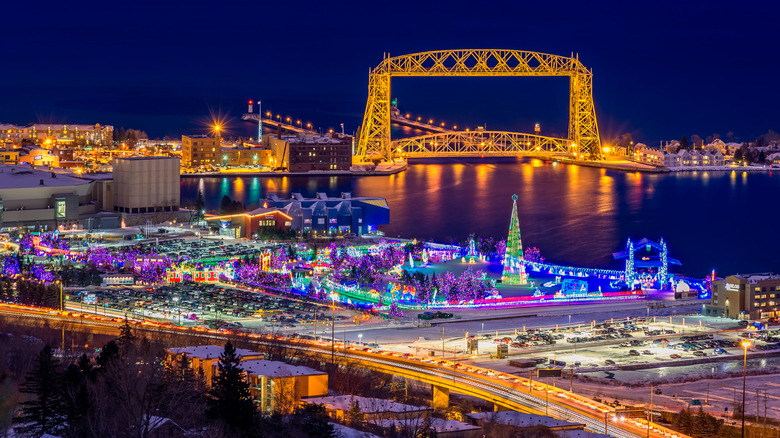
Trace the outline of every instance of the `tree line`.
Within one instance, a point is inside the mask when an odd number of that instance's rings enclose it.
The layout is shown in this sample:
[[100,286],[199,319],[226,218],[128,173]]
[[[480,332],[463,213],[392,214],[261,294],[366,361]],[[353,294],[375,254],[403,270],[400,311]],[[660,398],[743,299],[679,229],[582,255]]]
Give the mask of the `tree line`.
[[166,360],[164,351],[144,338],[136,338],[131,327],[126,322],[118,338],[105,344],[94,358],[84,354],[71,363],[62,363],[54,349],[47,344],[35,357],[31,369],[18,390],[28,398],[21,403],[19,413],[14,419],[16,432],[25,436],[39,436],[46,433],[66,437],[127,437],[140,438],[152,436],[164,419],[169,419],[181,431],[207,437],[306,437],[317,438],[335,436],[323,406],[313,405],[294,408],[289,416],[274,415],[264,416],[257,411],[235,348],[227,342],[210,389],[206,387],[202,373],[193,370],[189,359],[183,355],[177,360]]

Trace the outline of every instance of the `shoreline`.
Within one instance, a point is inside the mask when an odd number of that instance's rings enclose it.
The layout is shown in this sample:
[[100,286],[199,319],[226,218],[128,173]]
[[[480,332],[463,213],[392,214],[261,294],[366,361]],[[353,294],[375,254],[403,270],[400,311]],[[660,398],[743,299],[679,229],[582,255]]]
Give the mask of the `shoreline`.
[[180,174],[180,178],[239,177],[269,177],[296,176],[313,176],[317,177],[322,176],[387,176],[396,174],[405,171],[409,166],[405,162],[401,164],[394,164],[384,167],[381,165],[376,169],[371,171],[361,170],[342,170],[320,171],[300,172],[278,171],[250,171],[220,172],[210,172],[184,173]]
[[[749,166],[690,166],[669,168],[665,167],[654,167],[640,163],[578,160],[569,158],[541,156],[529,156],[531,158],[571,165],[629,172],[656,173],[707,172],[770,172],[774,170],[780,171],[780,168]],[[374,170],[344,170],[299,172],[279,171],[242,171],[181,173],[180,178],[241,177],[285,177],[312,176],[316,177],[327,176],[387,176],[397,174],[406,171],[411,164],[407,162],[381,166]],[[424,164],[426,163],[410,163],[415,164]]]

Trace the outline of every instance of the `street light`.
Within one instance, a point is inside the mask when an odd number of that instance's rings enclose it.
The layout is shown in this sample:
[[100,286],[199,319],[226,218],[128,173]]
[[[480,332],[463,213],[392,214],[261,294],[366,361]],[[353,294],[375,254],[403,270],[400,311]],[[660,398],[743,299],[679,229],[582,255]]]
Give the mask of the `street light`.
[[358,334],[359,342],[359,344],[363,345],[362,344],[362,340],[363,334],[361,333],[362,334]]
[[746,382],[746,366],[747,352],[748,348],[751,344],[748,340],[740,342],[744,349],[743,374],[743,381],[742,404],[742,409],[741,407],[742,415],[742,421],[741,419],[742,427],[742,438],[746,437],[745,436],[745,404]]
[[59,284],[60,288],[60,312],[64,311],[63,310],[63,284],[61,280],[56,280],[55,283]]

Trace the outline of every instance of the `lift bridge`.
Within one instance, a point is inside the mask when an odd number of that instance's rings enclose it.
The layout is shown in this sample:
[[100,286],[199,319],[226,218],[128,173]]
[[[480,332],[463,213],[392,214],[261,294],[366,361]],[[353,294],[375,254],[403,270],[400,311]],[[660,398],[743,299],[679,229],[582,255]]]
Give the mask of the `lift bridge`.
[[[385,56],[382,62],[370,72],[367,104],[359,135],[357,157],[359,161],[390,160],[395,158],[489,156],[514,156],[527,154],[564,153],[591,159],[603,159],[592,95],[592,72],[579,61],[578,56],[565,57],[535,52],[511,50],[476,50],[450,50],[425,52],[393,57]],[[570,78],[569,122],[568,138],[555,138],[530,134],[499,131],[453,131],[392,141],[390,136],[391,78],[397,77],[476,76],[562,76]]]

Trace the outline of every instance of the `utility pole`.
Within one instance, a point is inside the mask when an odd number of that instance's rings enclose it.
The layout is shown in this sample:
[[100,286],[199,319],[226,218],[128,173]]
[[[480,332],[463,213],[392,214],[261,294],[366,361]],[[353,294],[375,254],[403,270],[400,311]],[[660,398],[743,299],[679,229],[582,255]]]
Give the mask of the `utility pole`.
[[332,365],[336,364],[335,363],[335,298],[332,302],[332,337],[331,341],[332,349]]
[[652,420],[653,414],[653,410],[652,412],[653,406],[653,396],[654,392],[653,389],[653,385],[651,382],[650,389],[650,403],[648,412],[647,429],[647,438],[651,437],[650,436],[650,424]]

